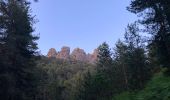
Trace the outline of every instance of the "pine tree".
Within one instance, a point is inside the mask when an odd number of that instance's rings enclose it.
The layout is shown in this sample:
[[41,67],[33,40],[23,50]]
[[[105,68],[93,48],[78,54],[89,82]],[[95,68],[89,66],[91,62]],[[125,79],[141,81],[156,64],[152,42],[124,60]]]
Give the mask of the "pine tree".
[[139,34],[139,28],[138,28],[136,23],[128,25],[127,30],[125,34],[125,42],[127,43],[128,49],[127,54],[129,59],[127,60],[128,66],[128,73],[130,73],[129,76],[129,87],[132,89],[139,89],[143,88],[145,84],[150,77],[150,71],[148,59],[146,55],[145,48],[144,44],[140,35]]
[[150,77],[150,69],[148,64],[149,64],[146,54],[145,50],[144,45],[142,42],[141,36],[140,36],[138,32],[139,30],[136,23],[128,25],[128,26],[125,33],[125,40],[124,42],[118,41],[117,45],[116,43],[115,56],[115,60],[118,67],[119,65],[120,70],[121,70],[124,81],[123,83],[124,83],[125,90],[135,90],[143,88],[145,84]]
[[150,46],[154,47],[156,50],[156,56],[160,62],[160,65],[169,69],[167,70],[170,70],[170,46],[169,48],[170,42],[170,10],[169,5],[170,7],[170,1],[168,0],[133,0],[128,8],[128,10],[132,12],[132,13],[139,14],[143,19],[139,22],[142,24],[146,27],[146,31],[150,34],[152,35],[151,42]]
[[97,64],[98,70],[104,72],[104,71],[108,71],[110,67],[112,64],[112,59],[110,50],[109,45],[105,42],[99,46],[98,49],[98,57],[97,55],[98,59]]
[[111,96],[112,97],[115,87],[114,83],[113,81],[115,76],[112,65],[112,59],[110,50],[109,45],[105,42],[99,46],[98,49],[98,59],[96,65],[96,69],[94,73],[92,74],[88,72],[84,75],[84,80],[83,80],[81,85],[80,86],[78,94],[76,96],[76,100],[110,100]]
[[5,100],[33,100],[33,95],[35,90],[36,80],[34,72],[35,72],[35,64],[34,60],[37,48],[37,45],[35,41],[39,38],[37,36],[33,36],[32,32],[34,31],[33,27],[34,21],[33,17],[29,14],[30,10],[29,5],[30,3],[25,0],[17,1],[19,0],[1,0],[0,3],[0,56],[1,62],[0,64],[2,65],[0,69],[0,82],[1,86],[0,95],[0,99]]
[[98,60],[96,64],[97,68],[96,71],[97,69],[96,77],[99,82],[100,83],[96,83],[100,86],[97,86],[101,89],[99,89],[101,94],[99,94],[99,97],[102,98],[102,97],[106,99],[108,99],[112,96],[116,89],[116,85],[117,87],[116,83],[115,78],[116,80],[115,76],[116,78],[115,73],[115,66],[114,68],[113,63],[112,54],[108,44],[105,42],[99,46],[98,49]]
[[81,81],[79,79],[80,83],[79,81],[80,84],[77,84],[77,90],[76,88],[77,91],[74,98],[71,100],[97,100],[97,96],[98,92],[96,91],[99,91],[95,89],[98,89],[95,84],[96,84],[95,79],[94,81],[95,77],[96,76],[92,75],[88,70],[86,73],[85,72]]
[[126,90],[130,89],[128,87],[128,72],[126,63],[127,57],[127,49],[128,47],[124,44],[126,43],[124,43],[120,40],[118,40],[117,44],[116,42],[116,47],[113,49],[115,50],[114,53],[114,61],[116,68],[117,66],[118,72],[117,70],[118,75],[116,76],[118,76],[121,84],[120,85],[122,86],[120,86],[122,90]]

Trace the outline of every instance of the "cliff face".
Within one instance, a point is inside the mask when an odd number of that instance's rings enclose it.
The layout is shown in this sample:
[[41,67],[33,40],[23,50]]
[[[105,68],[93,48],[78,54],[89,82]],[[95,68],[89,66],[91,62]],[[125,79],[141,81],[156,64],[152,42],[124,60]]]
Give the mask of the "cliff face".
[[62,47],[60,52],[58,52],[58,55],[57,53],[56,58],[60,59],[69,60],[70,54],[70,48],[65,46],[63,47]]
[[55,49],[53,48],[51,48],[48,52],[47,57],[56,57],[57,53]]
[[87,57],[87,61],[91,63],[95,63],[97,59],[98,51],[96,48],[92,54],[88,54]]
[[84,50],[79,48],[75,48],[77,49],[74,49],[70,56],[71,56],[71,59],[79,61],[86,61],[86,54]]
[[92,54],[86,54],[86,53],[83,49],[77,48],[75,48],[72,52],[71,54],[70,52],[70,48],[65,46],[60,49],[62,50],[58,52],[53,48],[50,49],[47,55],[47,57],[56,57],[58,59],[68,60],[79,61],[90,63],[95,63],[97,59],[98,51],[96,48]]

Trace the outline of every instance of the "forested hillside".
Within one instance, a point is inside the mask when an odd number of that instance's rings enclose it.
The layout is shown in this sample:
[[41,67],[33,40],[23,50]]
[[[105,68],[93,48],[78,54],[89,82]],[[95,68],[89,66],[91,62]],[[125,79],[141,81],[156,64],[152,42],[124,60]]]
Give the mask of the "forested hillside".
[[[105,41],[97,47],[97,53],[90,55],[86,55],[83,50],[77,49],[69,56],[70,51],[68,47],[64,47],[64,60],[63,57],[63,52],[56,53],[55,49],[52,49],[53,52],[48,54],[48,56],[42,55],[38,51],[37,41],[41,36],[32,33],[35,31],[34,25],[36,21],[34,17],[31,13],[31,7],[30,9],[31,2],[27,0],[0,0],[0,100],[170,100],[170,7],[170,0],[131,0],[131,2],[127,8],[128,11],[139,16],[139,20],[128,24],[125,30],[123,39],[118,39],[115,45],[110,47]],[[83,58],[78,56],[77,51],[81,51],[86,56]],[[91,60],[87,59],[89,57],[96,58]]]

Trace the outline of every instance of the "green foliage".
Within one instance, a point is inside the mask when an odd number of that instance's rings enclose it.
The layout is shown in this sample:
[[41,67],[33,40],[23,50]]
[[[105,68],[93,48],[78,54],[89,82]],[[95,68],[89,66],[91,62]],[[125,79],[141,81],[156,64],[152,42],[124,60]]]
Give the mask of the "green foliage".
[[98,58],[97,65],[98,69],[97,67],[98,70],[103,72],[104,71],[108,71],[112,64],[111,52],[110,51],[109,45],[105,42],[99,46],[98,49]]
[[[111,84],[109,80],[105,77],[103,77],[105,76],[100,74],[102,73],[97,73],[93,74],[88,72],[84,75],[84,79],[82,80],[82,84],[81,82],[79,89],[78,87],[78,91],[76,95],[76,98],[72,100],[109,100],[111,95],[113,94],[109,93],[113,91],[111,90],[112,88],[110,84]],[[112,85],[114,86],[113,83]]]
[[128,33],[127,38],[129,38],[128,41],[133,41],[124,43],[120,41],[117,43],[115,51],[114,59],[112,58],[112,54],[109,47],[107,43],[103,43],[103,44],[99,46],[98,51],[99,52],[98,59],[96,65],[91,65],[86,63],[61,60],[61,59],[41,57],[41,59],[38,63],[37,67],[41,69],[41,73],[40,74],[41,78],[41,82],[39,85],[39,92],[37,96],[38,100],[46,100],[46,98],[52,100],[56,98],[60,100],[111,100],[113,96],[123,91],[128,90],[135,90],[143,88],[146,82],[150,78],[148,69],[147,71],[148,66],[146,62],[147,60],[143,46],[141,46],[140,42],[135,42],[136,37]]
[[115,98],[114,96],[112,100],[137,100],[133,98],[135,98],[135,97],[133,93],[128,92],[124,92],[120,94],[115,96]]
[[79,81],[82,83],[78,85],[77,90],[77,94],[76,92],[75,96],[73,100],[96,100],[97,98],[97,96],[95,96],[99,93],[95,92],[97,91],[95,90],[99,88],[95,87],[99,85],[95,84],[97,85],[94,84],[99,82],[96,82],[101,79],[98,79],[94,76],[89,72],[89,71],[85,73],[83,77],[83,80]]
[[95,83],[94,83],[96,87],[96,94],[97,92],[96,96],[97,96],[96,100],[102,100],[109,99],[112,95],[114,91],[115,84],[114,83],[114,78],[115,78],[113,62],[112,56],[109,46],[105,41],[104,43],[99,46],[98,49],[98,60],[96,65],[97,67],[96,71],[97,70],[95,77]]
[[37,63],[37,67],[41,70],[39,74],[41,78],[39,85],[39,93],[37,93],[36,98],[38,98],[38,100],[46,100],[47,98],[50,100],[58,99],[59,100],[76,100],[76,99],[78,95],[79,91],[82,87],[83,78],[87,70],[93,71],[96,68],[94,67],[96,66],[85,63],[79,62],[78,61],[76,62],[61,60],[62,59],[51,58],[41,57],[41,61],[40,59]]
[[168,75],[168,77],[163,75],[162,71],[161,73],[156,74],[153,78],[146,86],[143,90],[140,91],[135,93],[136,92],[132,93],[134,92],[128,92],[120,93],[122,94],[115,96],[117,97],[113,97],[116,98],[112,100],[169,100],[170,98],[169,89],[170,91],[170,79]]
[[117,42],[114,55],[115,61],[116,66],[119,66],[120,72],[122,74],[118,74],[120,75],[120,79],[122,79],[122,88],[123,86],[125,90],[134,90],[143,88],[148,79],[151,77],[151,73],[149,65],[149,62],[146,60],[148,59],[146,55],[144,43],[143,45],[141,37],[139,34],[139,30],[136,24],[136,23],[129,25],[128,26],[126,30],[125,37],[125,42],[121,42],[120,40]]
[[[119,40],[116,45],[113,56],[108,44],[105,42],[98,47],[98,56],[97,63],[94,65],[82,62],[69,60],[64,60],[53,58],[47,58],[41,55],[41,59],[37,60],[37,44],[35,41],[39,38],[31,33],[34,33],[33,25],[35,21],[30,12],[30,3],[25,0],[1,0],[0,3],[0,99],[5,100],[170,100],[170,80],[169,76],[164,76],[163,73],[170,73],[170,46],[170,8],[169,10],[170,1],[166,0],[132,0],[128,10],[134,13],[141,14],[144,19],[138,22],[145,26],[146,31],[152,35],[151,40],[151,44],[149,41],[149,52],[146,48],[142,38],[139,34],[140,30],[137,22],[128,25],[125,33],[125,37],[123,42]],[[146,85],[146,82],[150,79],[152,72],[156,72],[156,70],[160,70],[159,64],[167,69],[160,73],[155,75],[153,79]],[[153,66],[159,66],[152,69]]]
[[35,56],[37,48],[37,45],[35,41],[39,38],[37,37],[32,35],[33,30],[34,32],[33,26],[34,20],[31,16],[29,10],[29,3],[26,1],[6,0],[1,0],[0,3],[0,61],[1,59],[0,68],[0,89],[1,87],[0,94],[0,98],[4,100],[32,100],[34,97],[36,91],[37,79],[36,74],[35,74],[37,70],[35,66],[36,66],[34,60],[36,60],[36,56]]
[[113,61],[111,55],[110,49],[107,43],[104,42],[104,43],[99,46],[98,49],[98,60],[96,64],[96,71],[94,73],[90,73],[88,72],[85,74],[81,84],[80,85],[78,89],[78,91],[76,95],[76,99],[74,100],[109,100],[113,94],[113,93],[116,88],[114,83],[116,83],[117,82],[113,82],[115,77],[114,71],[113,68]]
[[[170,5],[170,1],[168,0],[132,0],[130,5],[127,9],[133,13],[140,15],[141,18],[142,16],[142,20],[140,20],[140,23],[145,26],[146,31],[144,32],[147,32],[152,35],[151,36],[149,44],[151,44],[148,46],[153,46],[151,47],[155,48],[156,54],[155,52],[157,58],[160,63],[161,66],[170,69],[169,67],[170,65],[170,46],[169,48],[170,42],[170,11],[169,7]],[[169,71],[168,69],[167,71]]]

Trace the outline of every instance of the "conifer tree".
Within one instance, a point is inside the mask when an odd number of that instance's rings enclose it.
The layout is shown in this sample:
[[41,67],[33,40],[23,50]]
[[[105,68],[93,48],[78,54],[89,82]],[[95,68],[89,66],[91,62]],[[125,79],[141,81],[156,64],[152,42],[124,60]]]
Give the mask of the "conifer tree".
[[139,30],[136,23],[128,25],[128,26],[125,33],[125,41],[123,42],[119,40],[117,44],[116,43],[115,56],[115,61],[120,70],[121,70],[124,81],[122,86],[125,87],[125,90],[133,90],[142,89],[147,81],[150,77],[151,73],[150,72],[149,63],[146,55],[145,48],[144,44],[142,43],[142,39],[140,35],[139,34]]
[[36,39],[37,41],[38,37],[33,35],[34,27],[33,29],[34,19],[30,13],[30,4],[28,1],[24,0],[1,0],[0,3],[0,56],[1,62],[0,64],[2,65],[0,69],[0,99],[5,100],[32,100],[34,99],[34,95],[36,83],[35,73],[35,64],[34,60],[36,53],[37,55],[36,49],[37,51],[37,45],[35,41]]
[[151,40],[150,46],[154,47],[156,50],[156,56],[160,62],[160,65],[169,69],[167,70],[170,70],[170,46],[169,48],[170,42],[170,10],[169,5],[170,7],[170,1],[168,0],[132,0],[130,5],[128,8],[129,11],[136,14],[140,15],[142,18],[142,20],[140,20],[140,23],[145,26],[146,32],[147,32],[152,35]]

